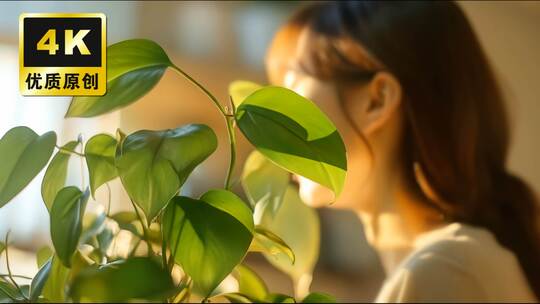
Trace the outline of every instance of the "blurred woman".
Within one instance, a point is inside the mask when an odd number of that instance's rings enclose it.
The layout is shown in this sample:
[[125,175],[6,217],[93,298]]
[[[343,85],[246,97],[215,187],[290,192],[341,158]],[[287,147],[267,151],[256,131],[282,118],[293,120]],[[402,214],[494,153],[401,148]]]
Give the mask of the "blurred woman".
[[[343,193],[333,206],[355,210],[364,224],[368,240],[380,254],[388,276],[375,301],[381,302],[426,301],[534,301],[540,297],[540,240],[537,227],[537,209],[535,196],[526,184],[506,169],[509,140],[509,129],[503,97],[487,59],[469,23],[460,8],[454,2],[358,1],[339,1],[313,4],[303,7],[277,33],[267,56],[267,70],[272,83],[288,87],[316,102],[333,119],[345,142],[348,155],[348,173]],[[332,199],[332,192],[302,177],[298,177],[302,199],[312,206],[322,206]]]

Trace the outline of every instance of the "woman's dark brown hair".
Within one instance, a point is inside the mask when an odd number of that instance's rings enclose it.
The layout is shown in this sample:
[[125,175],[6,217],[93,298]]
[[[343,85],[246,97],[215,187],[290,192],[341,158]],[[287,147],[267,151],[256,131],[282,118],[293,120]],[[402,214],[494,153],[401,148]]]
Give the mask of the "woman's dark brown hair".
[[[307,72],[321,79],[330,80],[340,84],[349,83],[383,69],[393,74],[399,81],[403,90],[403,104],[407,120],[402,152],[409,164],[411,185],[420,190],[414,179],[413,162],[419,165],[432,188],[440,199],[432,202],[435,207],[444,211],[451,220],[488,228],[494,234],[500,243],[515,253],[536,295],[540,300],[540,237],[537,224],[538,213],[536,196],[523,181],[509,172],[506,167],[509,142],[509,125],[503,96],[485,55],[470,25],[461,9],[452,1],[338,1],[312,4],[303,8],[278,32],[270,50],[267,65],[276,72],[294,53],[295,44],[302,29],[308,29],[313,35],[308,54],[303,55]],[[274,81],[281,76],[271,72],[270,77]]]

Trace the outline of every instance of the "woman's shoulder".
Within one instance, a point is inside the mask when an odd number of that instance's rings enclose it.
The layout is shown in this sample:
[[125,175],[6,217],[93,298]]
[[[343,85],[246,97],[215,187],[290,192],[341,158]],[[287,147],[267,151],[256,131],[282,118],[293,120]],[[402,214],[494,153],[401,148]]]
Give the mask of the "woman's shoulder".
[[517,263],[515,256],[511,251],[499,244],[493,234],[487,229],[466,224],[455,222],[434,230],[421,234],[415,239],[413,251],[405,261],[403,266],[407,268],[414,268],[423,269],[426,265],[430,265],[434,263],[469,272],[473,271],[482,266],[489,266],[491,263],[500,265],[501,262],[513,264]]
[[484,229],[458,223],[453,223],[441,228],[431,231],[419,236],[415,242],[415,249],[400,265],[385,283],[377,299],[378,302],[425,301],[485,301],[491,299],[513,299],[517,300],[530,299],[530,291],[514,255],[507,249],[499,245],[491,233]]
[[450,241],[445,240],[432,245],[410,255],[394,272],[391,277],[387,279],[377,299],[377,302],[414,302],[433,301],[438,302],[443,300],[448,301],[482,301],[488,298],[482,285],[472,271],[467,267],[467,263],[462,256],[457,256],[443,252],[447,248],[457,246]]

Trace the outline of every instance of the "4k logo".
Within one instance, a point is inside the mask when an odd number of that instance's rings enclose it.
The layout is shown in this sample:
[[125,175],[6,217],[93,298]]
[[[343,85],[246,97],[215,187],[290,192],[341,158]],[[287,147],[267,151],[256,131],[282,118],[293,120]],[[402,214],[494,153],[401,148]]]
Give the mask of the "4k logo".
[[[74,47],[78,47],[81,54],[84,55],[89,55],[91,54],[86,45],[83,39],[91,30],[80,30],[74,38],[73,35],[73,30],[65,30],[65,49],[64,54],[73,55],[73,51]],[[37,44],[37,50],[45,50],[49,52],[49,55],[55,55],[59,48],[59,45],[55,43],[56,41],[56,30],[50,28]]]
[[103,95],[106,91],[106,24],[105,15],[98,13],[63,14],[57,13],[30,13],[20,15],[19,51],[20,61],[20,90],[23,95],[65,95],[69,96],[86,95]]

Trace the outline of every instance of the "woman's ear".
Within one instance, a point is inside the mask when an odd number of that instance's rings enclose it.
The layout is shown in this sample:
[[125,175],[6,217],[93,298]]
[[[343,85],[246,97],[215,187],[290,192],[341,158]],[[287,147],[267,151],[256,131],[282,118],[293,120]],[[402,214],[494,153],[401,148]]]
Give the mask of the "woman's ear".
[[362,131],[366,134],[372,133],[386,124],[390,117],[395,114],[401,102],[402,96],[402,90],[399,81],[391,74],[387,72],[378,72],[373,78],[368,85],[367,92],[368,98],[362,107]]

